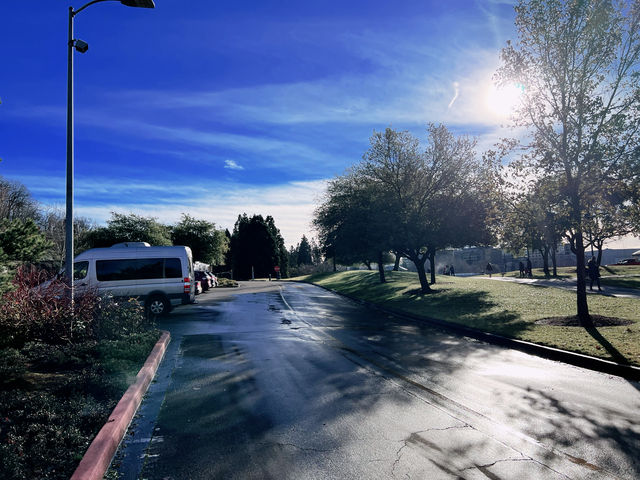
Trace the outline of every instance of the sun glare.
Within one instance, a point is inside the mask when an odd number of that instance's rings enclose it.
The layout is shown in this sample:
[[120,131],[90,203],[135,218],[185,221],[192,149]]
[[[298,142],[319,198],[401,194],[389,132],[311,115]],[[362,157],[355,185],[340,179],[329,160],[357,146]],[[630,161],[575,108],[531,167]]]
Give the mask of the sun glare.
[[522,86],[514,85],[516,84],[499,87],[492,85],[488,90],[486,96],[486,105],[489,111],[495,115],[501,117],[508,117],[514,112],[520,101],[523,90]]

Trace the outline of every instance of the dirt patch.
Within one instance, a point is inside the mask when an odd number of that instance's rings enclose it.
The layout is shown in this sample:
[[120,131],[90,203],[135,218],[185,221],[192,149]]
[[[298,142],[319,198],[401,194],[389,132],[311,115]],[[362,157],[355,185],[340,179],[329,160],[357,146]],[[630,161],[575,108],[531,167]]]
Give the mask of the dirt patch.
[[[542,325],[558,326],[579,327],[583,327],[577,316],[566,316],[564,317],[550,317],[538,320],[534,323]],[[598,315],[591,315],[593,326],[597,327],[620,326],[625,326],[635,323],[631,320],[613,317],[609,317]]]

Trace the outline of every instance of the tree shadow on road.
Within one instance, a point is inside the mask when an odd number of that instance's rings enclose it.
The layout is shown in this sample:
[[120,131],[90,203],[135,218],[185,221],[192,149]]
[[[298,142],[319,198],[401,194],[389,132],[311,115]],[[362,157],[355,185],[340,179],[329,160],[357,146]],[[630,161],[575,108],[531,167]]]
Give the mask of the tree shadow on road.
[[[503,406],[504,410],[510,424],[544,444],[556,444],[571,461],[579,465],[584,465],[591,470],[603,469],[621,475],[625,478],[638,478],[640,474],[640,425],[637,418],[628,418],[628,411],[637,411],[640,406],[636,396],[631,396],[606,407],[592,408],[587,404],[580,401],[580,394],[575,398],[561,397],[550,389],[542,389],[529,388],[521,391],[513,390],[506,394],[498,394],[495,401]],[[530,412],[537,412],[536,422],[529,421]],[[573,383],[577,379],[567,379]]]

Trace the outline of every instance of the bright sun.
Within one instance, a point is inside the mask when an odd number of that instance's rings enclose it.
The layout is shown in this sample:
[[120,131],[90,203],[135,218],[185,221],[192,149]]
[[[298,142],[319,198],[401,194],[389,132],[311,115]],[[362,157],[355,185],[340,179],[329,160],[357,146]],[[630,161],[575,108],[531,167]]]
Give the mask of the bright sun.
[[507,117],[513,113],[520,102],[523,91],[522,86],[516,85],[510,85],[499,87],[492,85],[488,90],[485,99],[487,108],[495,115],[501,117]]

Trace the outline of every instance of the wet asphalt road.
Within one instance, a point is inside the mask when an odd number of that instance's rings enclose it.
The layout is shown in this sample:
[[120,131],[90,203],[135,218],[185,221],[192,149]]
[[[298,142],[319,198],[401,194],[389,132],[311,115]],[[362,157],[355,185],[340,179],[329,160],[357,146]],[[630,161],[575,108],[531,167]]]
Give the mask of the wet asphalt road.
[[640,478],[640,384],[460,337],[379,312],[310,285],[280,282],[245,282],[237,290],[221,289],[199,296],[199,304],[176,309],[159,327],[171,331],[172,341],[157,376],[114,462],[122,478],[167,479],[382,479],[391,478],[454,479]]

